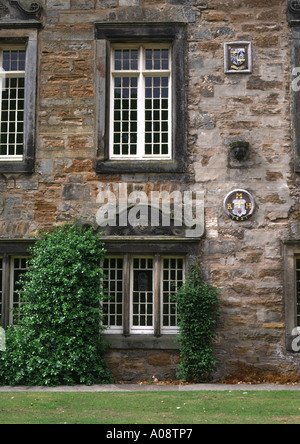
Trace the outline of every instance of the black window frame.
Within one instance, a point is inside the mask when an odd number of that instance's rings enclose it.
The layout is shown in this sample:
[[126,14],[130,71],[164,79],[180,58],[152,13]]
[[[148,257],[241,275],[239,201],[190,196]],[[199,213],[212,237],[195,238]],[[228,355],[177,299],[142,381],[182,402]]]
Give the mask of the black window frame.
[[[187,53],[186,48],[187,42],[186,23],[133,23],[127,24],[95,23],[95,33],[97,52],[97,150],[96,172],[106,174],[157,173],[181,173],[185,172],[186,146],[187,142],[186,131],[186,59]],[[173,105],[172,114],[173,127],[172,132],[172,160],[110,160],[109,155],[109,132],[110,128],[109,115],[110,79],[110,62],[111,44],[120,42],[151,43],[163,43],[167,42],[172,44],[172,72],[173,80],[172,101]]]

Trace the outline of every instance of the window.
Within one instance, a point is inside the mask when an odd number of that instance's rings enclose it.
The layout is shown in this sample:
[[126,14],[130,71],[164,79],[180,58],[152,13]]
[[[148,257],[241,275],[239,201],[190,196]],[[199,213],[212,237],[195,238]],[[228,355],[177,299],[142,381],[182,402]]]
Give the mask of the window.
[[172,125],[171,118],[171,56],[170,45],[153,45],[133,45],[113,45],[111,53],[111,63],[112,69],[111,76],[111,111],[110,118],[113,127],[110,136],[110,157],[117,159],[129,158],[142,160],[151,159],[171,159],[171,130]]
[[297,318],[296,326],[299,327],[300,327],[300,257],[299,257],[297,258],[296,259],[296,268],[295,273],[296,271],[296,320]]
[[299,0],[289,0],[287,12],[288,22],[291,28],[291,36],[290,40],[291,50],[291,98],[291,119],[292,123],[291,126],[292,142],[294,154],[294,166],[295,172],[300,173],[300,126],[299,119],[300,105],[299,78],[300,56],[300,42],[299,38],[300,20]]
[[98,158],[95,169],[99,173],[137,173],[141,172],[166,173],[183,172],[185,168],[186,142],[185,107],[186,99],[185,82],[186,66],[186,25],[177,23],[159,24],[138,24],[116,25],[105,23],[96,25],[98,72],[97,84],[98,96]]
[[177,327],[178,320],[177,309],[177,305],[173,301],[172,297],[181,286],[184,280],[184,260],[181,258],[163,258],[162,285],[162,298],[161,302],[162,322],[162,332],[166,329]]
[[300,328],[300,243],[296,241],[286,241],[283,246],[284,250],[284,279],[285,301],[285,317],[286,339],[286,346],[289,351],[294,351],[292,345],[293,341],[295,338],[295,333],[299,334]]
[[176,256],[168,257],[162,256],[127,255],[123,256],[111,256],[106,259],[104,265],[105,280],[104,286],[110,299],[103,303],[104,319],[104,325],[108,328],[107,332],[111,334],[177,334],[178,328],[177,304],[173,301],[172,296],[183,283],[185,274],[185,258]]
[[2,326],[3,322],[4,315],[3,311],[4,307],[3,300],[3,260],[0,256],[0,327]]
[[297,315],[297,327],[300,327],[300,258],[297,258],[296,261],[296,271],[295,269],[296,275],[296,303],[297,311],[296,309]]
[[16,160],[23,160],[24,126],[24,120],[25,64],[25,58],[26,54],[24,46],[3,46],[0,49],[0,119],[1,123],[0,130],[0,161],[7,160],[15,161]]
[[37,66],[37,29],[0,29],[0,173],[31,173],[34,171],[35,149],[36,108]]
[[22,314],[22,303],[20,295],[20,287],[19,283],[21,276],[28,270],[28,256],[10,256],[6,255],[0,258],[0,326],[6,327],[8,325],[17,324]]
[[10,310],[10,324],[17,324],[19,319],[22,315],[22,304],[20,292],[20,280],[21,276],[25,274],[28,269],[28,258],[24,257],[12,257],[11,260],[10,277],[11,281],[10,288],[10,302],[9,306]]
[[116,333],[123,333],[123,295],[124,291],[123,284],[123,258],[119,257],[110,257],[105,260],[103,270],[105,276],[104,285],[105,290],[110,299],[103,303],[104,325],[110,327],[110,330]]
[[153,258],[133,258],[132,266],[131,285],[131,300],[130,304],[131,308],[131,332],[143,333],[148,332],[152,333],[154,325],[154,303],[153,260]]

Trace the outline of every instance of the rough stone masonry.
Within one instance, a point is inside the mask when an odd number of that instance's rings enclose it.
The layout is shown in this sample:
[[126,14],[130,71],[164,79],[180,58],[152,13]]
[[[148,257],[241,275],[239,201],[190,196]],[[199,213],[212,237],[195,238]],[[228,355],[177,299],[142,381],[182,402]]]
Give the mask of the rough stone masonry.
[[[300,226],[299,177],[294,168],[292,109],[292,30],[288,23],[287,0],[43,0],[37,39],[38,63],[36,104],[35,165],[33,173],[3,172],[0,177],[0,242],[31,239],[40,229],[45,230],[77,218],[82,225],[95,225],[95,216],[99,206],[97,198],[101,186],[114,191],[115,184],[124,183],[149,195],[153,191],[204,191],[205,232],[192,254],[192,260],[199,256],[206,277],[212,284],[221,288],[221,310],[214,352],[219,362],[214,378],[220,378],[234,371],[240,361],[267,371],[296,372],[300,370],[299,354],[287,349],[286,298],[284,247],[285,243],[300,244]],[[185,87],[186,101],[182,104],[186,125],[186,146],[184,170],[176,173],[144,171],[130,173],[127,169],[112,173],[97,170],[96,165],[99,158],[99,112],[106,113],[98,93],[108,70],[107,59],[95,37],[95,23],[111,24],[184,24],[186,31]],[[174,378],[178,353],[175,347],[162,346],[154,347],[145,341],[136,347],[127,342],[124,348],[112,345],[108,358],[117,380],[133,381],[150,378],[154,375],[159,379]],[[252,73],[224,74],[224,44],[228,42],[252,42]],[[248,190],[255,199],[255,212],[248,221],[234,221],[224,212],[223,202],[226,195],[234,189]],[[247,141],[250,149],[242,160],[236,160],[229,146],[236,141]],[[22,35],[22,26],[13,31],[6,26],[5,39]],[[24,0],[19,2],[25,7],[31,3]],[[0,22],[0,38],[4,38]]]

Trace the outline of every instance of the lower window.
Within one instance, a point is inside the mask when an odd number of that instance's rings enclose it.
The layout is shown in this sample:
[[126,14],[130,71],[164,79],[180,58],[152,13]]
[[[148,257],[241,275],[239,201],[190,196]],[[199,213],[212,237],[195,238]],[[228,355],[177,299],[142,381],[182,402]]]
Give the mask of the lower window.
[[[177,304],[173,301],[173,296],[185,281],[185,257],[178,256],[146,255],[140,256],[125,254],[127,255],[108,256],[103,265],[104,273],[104,288],[108,298],[103,304],[104,317],[103,321],[107,334],[122,334],[126,335],[143,334],[157,335],[166,334],[176,334],[178,330],[178,323]],[[5,255],[0,258],[0,326],[5,328],[9,325],[17,324],[22,314],[22,304],[19,281],[21,277],[28,269],[29,256],[13,256]]]
[[300,327],[300,258],[298,257],[296,257],[296,262],[295,260],[296,266],[296,309],[296,323],[299,330]]
[[178,323],[177,306],[172,297],[183,283],[185,275],[185,261],[184,257],[175,256],[169,257],[159,255],[147,256],[123,255],[125,256],[109,256],[104,263],[104,286],[108,299],[103,305],[104,318],[103,323],[107,328],[107,333],[124,334],[173,334],[178,332]]
[[8,324],[13,325],[11,324],[17,325],[20,318],[22,310],[21,309],[22,303],[20,295],[20,286],[19,282],[21,277],[28,269],[28,257],[22,256],[23,257],[8,256],[7,258],[1,257],[0,260],[0,326],[6,327]]
[[[300,330],[300,245],[299,241],[292,240],[283,242],[284,264],[284,282],[285,304],[285,318],[286,340],[286,344],[287,350],[295,352],[295,351],[299,352],[298,341]],[[296,341],[296,348],[295,345],[295,339]]]

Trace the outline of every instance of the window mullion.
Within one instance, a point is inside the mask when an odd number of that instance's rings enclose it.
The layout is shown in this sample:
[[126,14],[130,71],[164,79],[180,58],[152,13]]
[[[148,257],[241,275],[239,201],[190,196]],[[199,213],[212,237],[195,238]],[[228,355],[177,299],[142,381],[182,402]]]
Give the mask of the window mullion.
[[124,256],[123,269],[124,282],[123,305],[124,303],[123,310],[124,316],[123,323],[124,327],[123,334],[127,337],[130,333],[130,303],[131,299],[130,295],[131,287],[131,275],[130,258],[129,254],[125,254]]
[[154,335],[158,337],[161,333],[160,329],[161,321],[160,323],[161,312],[160,314],[161,300],[161,257],[158,253],[156,256],[155,254],[154,267]]
[[111,50],[110,57],[110,68],[111,66],[110,73],[110,130],[109,134],[110,140],[109,145],[110,153],[110,157],[113,157],[114,151],[114,123],[115,125],[114,116],[114,100],[115,82],[114,73],[113,75],[114,67],[114,52],[115,51]]
[[0,125],[1,123],[2,105],[2,93],[5,82],[5,73],[3,69],[3,50],[0,49]]
[[3,272],[2,270],[3,276],[2,288],[3,294],[3,301],[2,299],[3,304],[2,311],[3,315],[2,324],[3,322],[3,327],[6,329],[9,324],[9,311],[10,305],[9,307],[10,297],[10,258],[8,254],[4,254],[3,257]]
[[138,159],[142,159],[144,155],[144,149],[145,127],[145,81],[143,72],[144,64],[144,49],[142,45],[139,50],[139,68],[138,91],[138,130],[137,145],[137,149]]

